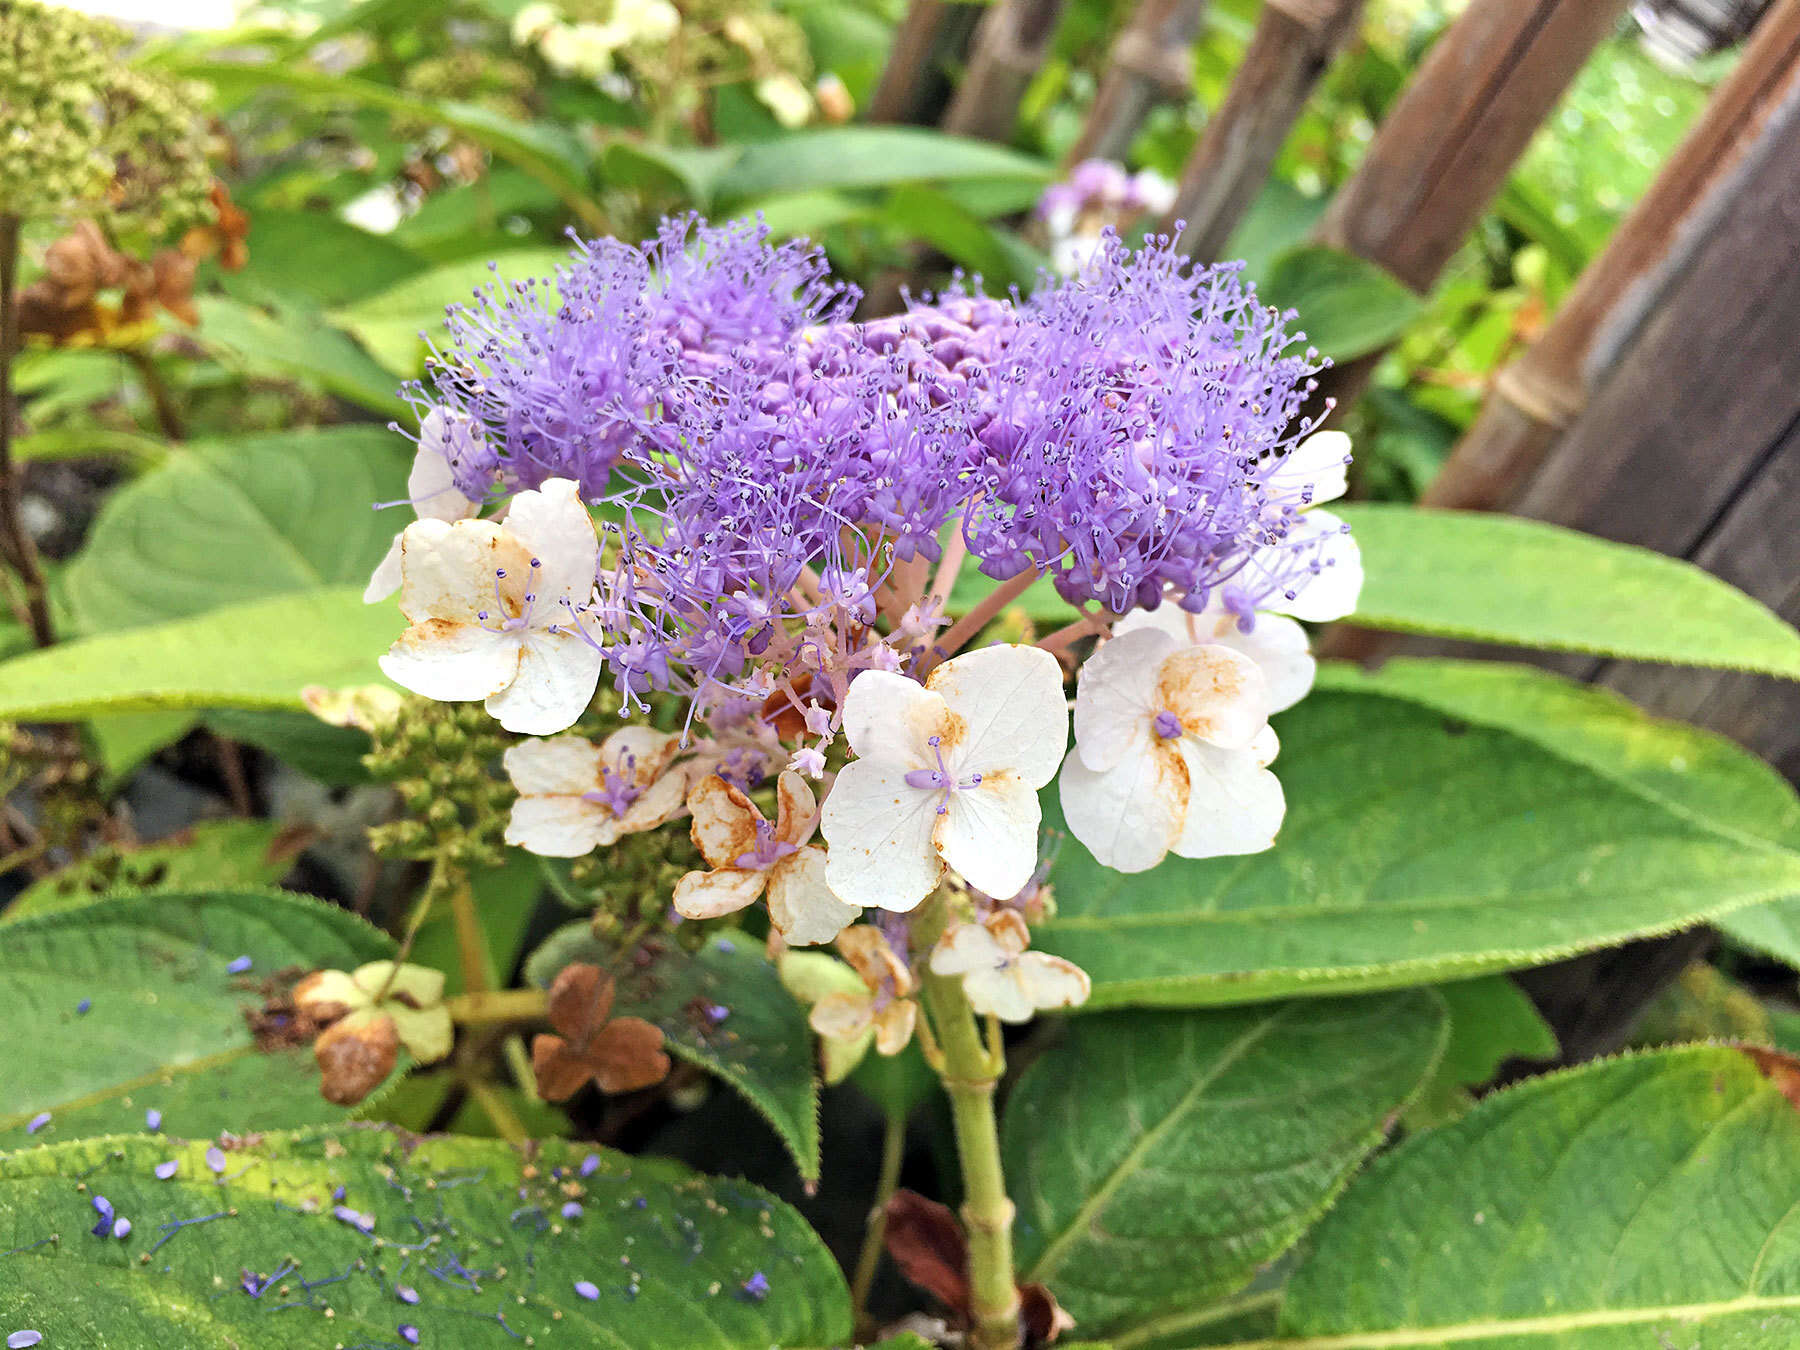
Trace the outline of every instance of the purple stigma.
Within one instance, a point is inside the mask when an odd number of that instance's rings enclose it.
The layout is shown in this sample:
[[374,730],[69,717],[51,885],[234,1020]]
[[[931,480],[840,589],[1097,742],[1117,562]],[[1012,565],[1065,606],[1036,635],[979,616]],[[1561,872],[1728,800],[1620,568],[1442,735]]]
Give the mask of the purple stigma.
[[966,780],[958,781],[945,765],[940,737],[935,735],[928,738],[927,743],[933,751],[936,761],[936,768],[910,770],[904,776],[905,784],[916,789],[941,793],[936,814],[947,814],[950,792],[969,790],[980,786],[983,777],[979,773],[972,775]]
[[1153,728],[1159,737],[1166,740],[1175,739],[1183,734],[1183,726],[1178,716],[1170,710],[1164,709],[1156,714],[1152,722]]

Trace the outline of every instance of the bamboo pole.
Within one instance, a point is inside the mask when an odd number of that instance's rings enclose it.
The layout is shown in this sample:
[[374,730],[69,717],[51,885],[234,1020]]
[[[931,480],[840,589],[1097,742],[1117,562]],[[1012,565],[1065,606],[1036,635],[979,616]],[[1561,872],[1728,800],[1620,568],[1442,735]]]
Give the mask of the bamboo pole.
[[1316,85],[1340,49],[1358,29],[1364,0],[1267,0],[1250,45],[1222,105],[1184,167],[1176,203],[1164,228],[1181,219],[1187,223],[1179,243],[1183,253],[1204,263],[1216,260],[1266,179],[1270,167]]
[[1735,67],[1648,190],[1580,278],[1541,337],[1501,374],[1481,413],[1423,496],[1428,505],[1491,510],[1506,509],[1576,416],[1618,352],[1626,328],[1646,311],[1677,239],[1694,228],[1696,209],[1716,183],[1735,169],[1773,110],[1800,91],[1800,0],[1778,0],[1756,29]]
[[949,87],[946,64],[958,58],[981,12],[978,6],[941,0],[913,0],[895,32],[888,59],[866,112],[869,121],[879,123],[935,124]]
[[968,67],[940,124],[944,131],[984,140],[1004,141],[1010,138],[1016,122],[1020,99],[1046,59],[1063,6],[1063,0],[994,0],[978,26]]
[[1082,131],[1066,157],[1065,167],[1093,158],[1123,160],[1148,114],[1159,102],[1181,100],[1192,87],[1192,44],[1206,9],[1206,0],[1142,0],[1110,49],[1107,68]]
[[[1426,293],[1497,194],[1525,148],[1601,40],[1610,33],[1627,0],[1482,0],[1470,6],[1438,41],[1381,126],[1356,172],[1337,194],[1315,233],[1318,241],[1375,262],[1418,293]],[[1381,354],[1376,352],[1324,372],[1320,393],[1346,409],[1361,393]]]

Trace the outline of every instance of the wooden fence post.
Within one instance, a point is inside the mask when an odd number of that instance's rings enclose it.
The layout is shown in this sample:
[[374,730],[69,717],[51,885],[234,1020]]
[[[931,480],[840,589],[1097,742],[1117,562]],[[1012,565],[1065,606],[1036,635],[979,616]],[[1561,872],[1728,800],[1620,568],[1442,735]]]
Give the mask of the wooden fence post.
[[1757,27],[1735,67],[1648,190],[1558,308],[1548,328],[1515,363],[1502,372],[1481,413],[1423,495],[1425,504],[1476,509],[1506,509],[1585,403],[1589,388],[1600,382],[1634,315],[1640,318],[1656,296],[1658,276],[1679,236],[1695,227],[1695,207],[1707,198],[1709,186],[1736,165],[1764,119],[1800,86],[1800,0],[1779,0]]
[[940,125],[946,132],[993,141],[1006,141],[1012,134],[1023,92],[1045,61],[1063,6],[1063,0],[993,0],[977,29],[969,63]]
[[1179,244],[1184,253],[1201,262],[1215,261],[1266,179],[1269,168],[1319,80],[1344,42],[1357,30],[1364,0],[1267,0],[1249,47],[1224,100],[1184,167],[1176,203],[1164,226],[1169,229],[1177,219],[1187,222]]
[[945,64],[962,49],[982,11],[976,6],[945,0],[913,0],[896,30],[887,60],[866,112],[869,122],[933,125],[949,92],[950,83]]
[[[1477,0],[1437,42],[1378,131],[1358,169],[1337,194],[1317,230],[1316,239],[1379,264],[1415,291],[1426,294],[1501,187],[1532,137],[1625,7],[1625,0]],[[1320,391],[1346,407],[1360,395],[1381,354],[1377,352],[1325,371]]]
[[1206,9],[1206,0],[1141,0],[1110,50],[1107,67],[1082,132],[1065,158],[1066,167],[1091,158],[1123,160],[1146,117],[1157,103],[1184,98],[1192,86],[1192,44]]

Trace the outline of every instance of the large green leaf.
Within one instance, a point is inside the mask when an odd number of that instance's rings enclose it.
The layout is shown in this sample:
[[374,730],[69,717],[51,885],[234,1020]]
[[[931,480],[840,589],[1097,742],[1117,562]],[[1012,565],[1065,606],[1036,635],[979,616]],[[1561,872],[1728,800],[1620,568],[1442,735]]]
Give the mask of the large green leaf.
[[190,446],[110,496],[82,551],[63,573],[64,592],[74,621],[85,632],[102,632],[191,616],[225,605],[293,591],[365,583],[410,513],[377,513],[371,505],[404,497],[408,457],[402,438],[382,428],[365,426],[277,434]]
[[[269,1137],[227,1152],[221,1177],[207,1169],[202,1143],[173,1149],[153,1140],[106,1140],[0,1158],[0,1324],[42,1329],[49,1347],[326,1350],[349,1346],[405,1348],[408,1343],[465,1350],[510,1350],[518,1345],[606,1347],[610,1350],[767,1350],[844,1344],[850,1331],[849,1299],[841,1276],[821,1241],[792,1209],[744,1182],[703,1178],[674,1163],[550,1142],[524,1154],[502,1143],[364,1129]],[[126,1241],[89,1236],[96,1193],[134,1226]],[[179,1163],[174,1178],[158,1181],[152,1170],[167,1158]],[[565,1219],[561,1209],[578,1195],[582,1214]]]
[[575,923],[558,930],[528,961],[525,975],[533,982],[546,987],[567,963],[585,960],[613,972],[616,982],[615,1015],[634,1015],[655,1023],[664,1031],[669,1052],[725,1079],[766,1119],[788,1149],[805,1180],[817,1180],[821,1166],[817,1070],[807,1012],[783,985],[760,940],[733,929],[711,931],[697,951],[690,952],[663,938],[650,961],[628,960],[593,936],[587,923]]
[[300,689],[309,684],[343,686],[382,681],[376,661],[399,632],[403,621],[388,605],[363,605],[360,586],[294,592],[139,629],[102,634],[13,658],[0,665],[0,718],[19,720],[76,720],[102,713],[188,708],[300,709]]
[[312,311],[284,305],[273,313],[225,296],[204,295],[196,301],[203,322],[194,336],[223,364],[249,377],[298,380],[386,417],[412,418],[411,408],[396,394],[394,377],[344,333],[328,325]]
[[[1777,771],[1726,739],[1684,724],[1651,718],[1617,695],[1521,667],[1481,662],[1402,660],[1391,661],[1374,674],[1334,663],[1321,669],[1320,686],[1394,693],[1458,718],[1515,732],[1564,757],[1580,761],[1669,805],[1727,830],[1737,830],[1789,847],[1800,847],[1800,798]],[[1800,898],[1741,908],[1715,918],[1714,923],[1736,940],[1800,967]]]
[[1256,1270],[1294,1242],[1327,1206],[1432,1069],[1447,1030],[1444,1005],[1427,990],[1337,1000],[1302,1000],[1247,1009],[1112,1014],[1073,1022],[1064,1040],[1028,1068],[1007,1104],[1004,1138],[1006,1171],[1019,1207],[1018,1259],[1026,1278],[1048,1284],[1086,1335],[1128,1331],[1175,1309],[1201,1307],[1249,1282]]
[[282,825],[272,820],[205,821],[166,839],[134,848],[102,846],[24,889],[0,915],[0,922],[10,923],[23,918],[92,904],[109,891],[120,889],[194,892],[204,889],[273,886],[292,868],[295,849],[282,843]]
[[[7,1098],[0,1105],[0,1142],[16,1148],[28,1142],[24,1126],[42,1111],[53,1117],[35,1141],[144,1130],[147,1109],[160,1109],[167,1132],[192,1139],[222,1132],[290,1128],[342,1119],[345,1113],[322,1099],[309,1046],[270,1052],[258,1049],[243,1013],[263,1003],[262,981],[288,968],[347,968],[393,955],[392,940],[341,909],[288,892],[242,890],[205,893],[123,893],[86,905],[7,923],[0,945],[0,1005],[8,1009]],[[236,975],[226,966],[247,955],[254,964]]]
[[1259,299],[1278,308],[1295,310],[1308,343],[1333,360],[1345,361],[1378,349],[1396,340],[1423,310],[1424,300],[1377,264],[1333,248],[1315,244],[1303,244],[1280,253],[1270,261],[1259,280]]
[[[1139,1003],[1189,1005],[1245,1002],[1297,993],[1395,987],[1514,968],[1700,922],[1719,914],[1800,891],[1800,855],[1674,806],[1588,764],[1561,757],[1516,731],[1471,723],[1407,699],[1371,692],[1319,690],[1277,720],[1288,815],[1275,849],[1248,857],[1195,862],[1172,858],[1151,872],[1128,877],[1100,867],[1075,840],[1065,843],[1052,874],[1060,912],[1040,929],[1043,946],[1081,964],[1094,979],[1093,1008]],[[1046,799],[1046,819],[1058,827],[1057,807]]]
[[1641,660],[1747,670],[1800,679],[1800,634],[1766,607],[1688,562],[1546,524],[1503,515],[1364,503],[1331,508],[1349,522],[1362,553],[1367,576],[1353,621],[1369,627]]
[[1487,1350],[1652,1350],[1788,1350],[1800,1337],[1800,1114],[1747,1054],[1728,1047],[1692,1047],[1622,1059],[1536,1080],[1485,1100],[1464,1121],[1414,1138],[1371,1168],[1320,1227],[1308,1259],[1290,1283],[1279,1323],[1285,1338],[1257,1344],[1288,1350],[1369,1350],[1460,1345]]
[[1473,1102],[1469,1091],[1487,1085],[1506,1062],[1515,1058],[1539,1061],[1554,1059],[1561,1051],[1556,1035],[1521,988],[1505,974],[1437,986],[1450,1014],[1450,1033],[1443,1056],[1405,1115],[1408,1125],[1417,1129],[1459,1117]]
[[248,258],[242,271],[223,277],[229,290],[249,287],[249,294],[300,297],[322,306],[347,303],[385,288],[424,266],[426,261],[386,236],[370,233],[320,210],[293,211],[264,208],[252,211]]
[[477,289],[493,285],[497,279],[503,283],[546,278],[570,258],[567,248],[535,248],[512,250],[493,259],[475,259],[444,264],[408,278],[391,287],[332,311],[331,320],[353,334],[385,367],[409,378],[423,373],[426,349],[422,334],[438,332],[443,324],[447,305],[470,302]]
[[848,126],[800,133],[746,147],[736,161],[713,176],[710,186],[718,200],[729,202],[787,192],[991,178],[1048,181],[1051,165],[983,141],[967,139],[921,128],[892,126]]

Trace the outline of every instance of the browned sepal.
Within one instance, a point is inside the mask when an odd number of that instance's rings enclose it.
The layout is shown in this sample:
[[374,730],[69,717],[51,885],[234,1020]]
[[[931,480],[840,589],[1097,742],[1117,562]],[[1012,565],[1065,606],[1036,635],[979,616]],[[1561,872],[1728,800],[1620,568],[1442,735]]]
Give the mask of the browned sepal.
[[[886,1251],[906,1280],[935,1298],[959,1325],[967,1325],[969,1318],[968,1249],[963,1227],[949,1207],[910,1190],[897,1190],[887,1203]],[[1043,1284],[1033,1283],[1019,1285],[1021,1325],[1027,1350],[1050,1344],[1076,1324]]]
[[1784,1052],[1757,1046],[1739,1045],[1738,1049],[1748,1056],[1758,1069],[1793,1106],[1800,1110],[1800,1059]]
[[320,1034],[314,1046],[315,1057],[321,1072],[321,1092],[326,1100],[338,1105],[352,1105],[361,1101],[387,1078],[396,1065],[399,1044],[396,1028],[391,1018],[377,1014],[361,1014],[339,1021]]
[[568,1100],[590,1079],[605,1093],[617,1094],[651,1086],[665,1079],[672,1063],[663,1049],[664,1035],[660,1028],[637,1017],[608,1018],[614,999],[613,980],[596,966],[577,963],[564,968],[553,983],[548,997],[548,1019],[561,1035],[539,1034],[532,1043],[532,1058],[539,1094],[548,1101]]

